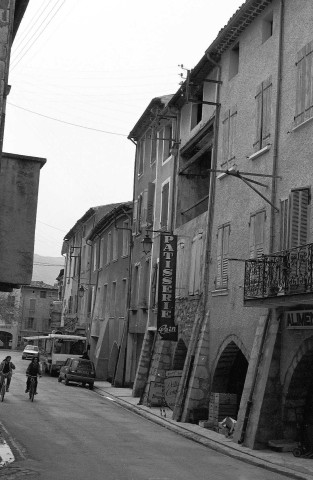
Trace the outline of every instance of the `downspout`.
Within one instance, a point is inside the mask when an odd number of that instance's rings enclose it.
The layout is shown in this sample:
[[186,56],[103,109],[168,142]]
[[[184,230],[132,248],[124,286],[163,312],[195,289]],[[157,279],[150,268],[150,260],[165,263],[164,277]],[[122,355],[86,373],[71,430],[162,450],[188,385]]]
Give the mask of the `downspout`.
[[[274,141],[273,152],[272,183],[271,202],[275,206],[277,185],[278,156],[279,133],[280,121],[280,110],[282,70],[282,47],[283,43],[284,11],[285,5],[283,0],[281,0],[280,21],[279,41],[278,50],[277,88],[276,100],[275,119]],[[253,399],[257,376],[262,356],[263,350],[269,327],[270,321],[272,317],[272,309],[269,310],[265,323],[260,346],[253,378],[245,413],[241,435],[238,443],[242,444],[244,442],[253,403]],[[274,249],[275,214],[275,209],[271,207],[270,235],[269,254],[273,253]]]
[[[211,248],[211,241],[213,220],[216,182],[216,177],[214,173],[211,173],[210,180],[210,187],[208,206],[208,226],[205,250],[205,267],[203,273],[203,289],[204,293],[203,300],[203,312],[202,319],[206,318],[205,312],[206,310],[208,294],[208,280],[209,276],[208,267],[210,262]],[[209,53],[206,53],[207,58],[212,65],[217,68],[217,78],[215,98],[216,108],[214,122],[214,133],[212,163],[211,168],[216,170],[217,160],[218,134],[219,126],[220,106],[221,66],[210,57]],[[181,421],[185,405],[186,397],[188,391],[194,360],[198,336],[201,328],[202,322],[200,317],[195,333],[195,340],[190,353],[188,369],[184,381],[181,403],[177,405],[176,421]]]

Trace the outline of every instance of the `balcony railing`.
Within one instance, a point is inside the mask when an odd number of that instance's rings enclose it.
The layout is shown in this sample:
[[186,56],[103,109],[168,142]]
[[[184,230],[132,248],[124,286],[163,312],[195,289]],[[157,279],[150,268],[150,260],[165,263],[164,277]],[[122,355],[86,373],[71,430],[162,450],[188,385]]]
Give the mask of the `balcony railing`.
[[254,299],[258,299],[288,295],[311,293],[313,292],[313,244],[308,244],[303,246],[297,247],[270,255],[264,255],[260,258],[247,260],[245,264],[244,300]]

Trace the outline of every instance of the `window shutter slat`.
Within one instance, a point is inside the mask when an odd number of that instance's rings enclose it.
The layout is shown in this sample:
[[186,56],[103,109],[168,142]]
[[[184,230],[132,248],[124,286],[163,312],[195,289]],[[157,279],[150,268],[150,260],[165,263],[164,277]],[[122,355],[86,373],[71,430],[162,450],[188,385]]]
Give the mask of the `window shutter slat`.
[[263,110],[262,115],[263,113],[262,123],[263,121],[262,130],[262,138],[263,140],[269,137],[270,136],[271,110],[271,83],[264,89],[263,94]]
[[218,230],[217,239],[217,269],[216,284],[216,288],[221,288],[222,284],[222,242],[223,232],[223,228],[219,228]]
[[153,225],[154,215],[154,208],[155,188],[155,183],[150,182],[148,185],[147,200],[147,208],[146,221],[147,225]]
[[288,247],[288,211],[289,203],[288,199],[287,199],[280,201],[280,250],[286,250]]
[[296,190],[291,192],[290,199],[290,233],[289,240],[290,248],[296,247],[307,243],[308,229],[308,214],[309,192],[308,188],[301,190]]
[[256,130],[255,136],[255,140],[253,144],[254,150],[256,151],[260,150],[261,146],[261,138],[262,118],[262,86],[259,86],[257,94],[255,98],[256,98],[256,113],[255,132]]

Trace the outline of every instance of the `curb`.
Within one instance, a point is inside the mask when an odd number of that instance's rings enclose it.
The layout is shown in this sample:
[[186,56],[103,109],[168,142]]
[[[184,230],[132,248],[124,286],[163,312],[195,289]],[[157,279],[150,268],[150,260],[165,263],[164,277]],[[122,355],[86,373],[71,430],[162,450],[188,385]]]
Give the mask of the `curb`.
[[108,395],[114,398],[114,403],[118,404],[121,407],[136,414],[188,439],[200,444],[217,452],[255,466],[299,480],[313,480],[313,476],[308,474],[304,473],[264,460],[245,452],[240,452],[230,446],[226,446],[215,441],[207,438],[198,433],[191,432],[180,424],[174,425],[169,421],[156,415],[152,412],[148,412],[140,409],[126,401],[120,399],[107,391],[103,391],[100,387],[94,386],[94,392],[103,397]]

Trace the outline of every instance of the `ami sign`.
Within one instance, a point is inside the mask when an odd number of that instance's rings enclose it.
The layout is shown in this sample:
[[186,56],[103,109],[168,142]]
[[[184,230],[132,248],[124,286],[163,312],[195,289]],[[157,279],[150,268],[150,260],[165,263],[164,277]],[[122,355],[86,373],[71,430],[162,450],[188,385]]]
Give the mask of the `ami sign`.
[[174,322],[175,310],[175,295],[176,273],[177,241],[177,235],[161,234],[160,239],[159,279],[158,292],[158,304],[157,327],[158,332],[163,340],[177,341],[178,337],[178,329]]

